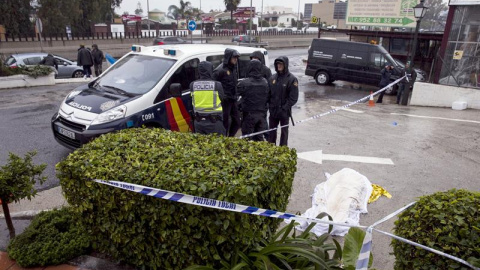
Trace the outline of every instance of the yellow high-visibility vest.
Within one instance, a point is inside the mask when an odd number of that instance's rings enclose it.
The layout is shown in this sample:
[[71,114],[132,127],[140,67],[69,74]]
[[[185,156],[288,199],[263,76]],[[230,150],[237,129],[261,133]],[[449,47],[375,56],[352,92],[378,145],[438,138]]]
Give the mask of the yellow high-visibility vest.
[[193,89],[192,93],[193,104],[195,112],[202,113],[222,112],[221,101],[219,97],[218,92],[215,88],[215,81],[194,81],[193,84]]

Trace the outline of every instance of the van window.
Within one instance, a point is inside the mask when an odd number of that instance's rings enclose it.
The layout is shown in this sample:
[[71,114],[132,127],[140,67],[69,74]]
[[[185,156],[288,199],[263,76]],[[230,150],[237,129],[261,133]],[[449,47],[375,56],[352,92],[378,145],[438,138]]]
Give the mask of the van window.
[[214,71],[223,61],[224,55],[216,55],[214,56],[208,56],[206,57],[206,61],[210,62],[213,66]]
[[168,91],[172,83],[180,83],[183,90],[188,90],[190,87],[190,83],[200,78],[199,77],[198,67],[200,60],[197,58],[190,60],[186,62],[181,66],[177,68],[177,69],[161,90],[158,95],[155,99],[154,104],[164,100],[172,97]]
[[247,70],[250,62],[250,60],[251,62],[249,53],[248,55],[242,55],[239,57],[237,65],[239,74],[239,78],[246,78],[247,76]]
[[174,64],[176,60],[162,58],[142,55],[131,54],[120,60],[106,73],[95,83],[99,84],[102,87],[120,89],[129,93],[138,94],[143,94],[149,91],[158,83]]
[[385,67],[385,66],[387,62],[383,55],[384,54],[376,53],[372,53],[371,56],[371,63],[372,63],[377,67],[381,68]]

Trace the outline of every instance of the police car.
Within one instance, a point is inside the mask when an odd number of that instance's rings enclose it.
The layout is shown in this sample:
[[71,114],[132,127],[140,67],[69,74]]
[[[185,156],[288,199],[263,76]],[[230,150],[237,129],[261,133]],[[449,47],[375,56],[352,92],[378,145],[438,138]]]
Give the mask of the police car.
[[245,77],[251,53],[258,50],[264,54],[266,65],[270,66],[267,51],[262,48],[256,48],[210,44],[183,44],[181,45],[166,45],[145,47],[134,45],[130,52],[117,61],[100,76],[86,85],[80,86],[69,93],[62,103],[58,112],[52,116],[51,125],[55,139],[62,145],[71,149],[79,148],[84,144],[103,134],[127,128],[146,126],[164,128],[174,131],[187,132],[192,132],[192,103],[189,87],[190,83],[199,78],[198,65],[201,61],[210,61],[215,68],[222,64],[225,48],[231,48],[237,50],[240,54],[237,70],[240,78]]

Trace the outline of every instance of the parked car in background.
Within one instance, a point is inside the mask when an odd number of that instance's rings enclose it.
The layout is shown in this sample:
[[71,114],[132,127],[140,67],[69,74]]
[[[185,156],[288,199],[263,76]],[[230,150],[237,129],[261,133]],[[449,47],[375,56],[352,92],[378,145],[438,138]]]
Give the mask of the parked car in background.
[[[58,63],[58,70],[55,78],[82,78],[84,75],[82,67],[77,66],[77,63],[56,55],[54,56]],[[38,65],[43,58],[47,56],[47,53],[23,53],[21,54],[13,54],[5,61],[5,65],[11,67],[15,67],[25,65],[25,66],[32,65]]]
[[168,44],[166,45],[173,44],[184,44],[188,42],[185,40],[175,36],[166,36],[162,37],[158,37],[153,41],[153,45],[163,45]]
[[280,28],[279,31],[280,33],[289,34],[293,33],[293,29],[291,28]]
[[255,38],[249,35],[237,35],[232,38],[232,42],[249,43],[251,41],[252,43],[256,41]]

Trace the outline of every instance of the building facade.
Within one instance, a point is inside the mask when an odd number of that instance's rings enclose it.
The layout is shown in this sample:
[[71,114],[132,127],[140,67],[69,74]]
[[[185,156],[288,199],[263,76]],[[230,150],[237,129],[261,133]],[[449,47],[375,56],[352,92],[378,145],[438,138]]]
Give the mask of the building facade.
[[311,14],[312,18],[314,16],[318,18],[321,22],[325,22],[327,26],[334,25],[338,28],[341,29],[345,29],[346,27],[346,20],[344,19],[334,19],[335,4],[339,2],[338,0],[323,0],[316,4],[312,4],[312,10]]
[[450,0],[446,26],[441,48],[440,55],[444,57],[438,57],[441,64],[441,69],[436,78],[440,84],[459,86],[480,89],[480,0]]

